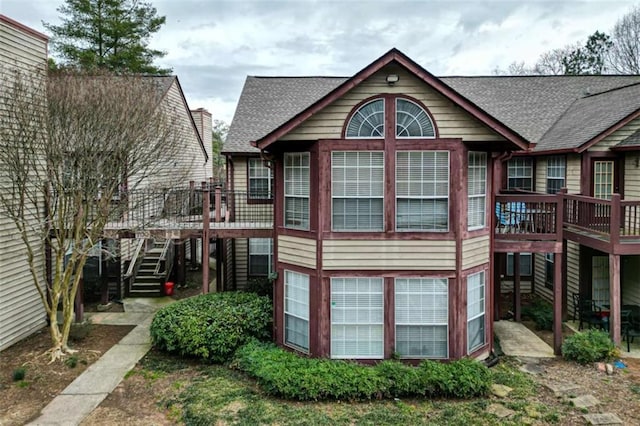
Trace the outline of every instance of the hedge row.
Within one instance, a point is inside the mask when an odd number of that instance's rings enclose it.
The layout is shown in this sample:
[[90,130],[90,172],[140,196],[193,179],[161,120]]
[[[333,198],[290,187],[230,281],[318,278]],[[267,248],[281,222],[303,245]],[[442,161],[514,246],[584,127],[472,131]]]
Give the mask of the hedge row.
[[160,349],[182,355],[198,357],[210,362],[222,363],[231,359],[236,349],[252,338],[268,339],[271,333],[272,305],[269,298],[246,292],[224,292],[222,293],[212,293],[181,300],[165,307],[157,312],[151,324],[150,331],[153,344]]
[[306,358],[265,343],[254,340],[238,349],[232,366],[255,378],[261,387],[270,395],[295,400],[360,400],[412,396],[468,398],[487,394],[492,382],[490,373],[487,367],[474,360],[464,359],[448,363],[425,360],[417,367],[409,366],[396,361],[384,361],[372,366],[366,366],[346,361]]

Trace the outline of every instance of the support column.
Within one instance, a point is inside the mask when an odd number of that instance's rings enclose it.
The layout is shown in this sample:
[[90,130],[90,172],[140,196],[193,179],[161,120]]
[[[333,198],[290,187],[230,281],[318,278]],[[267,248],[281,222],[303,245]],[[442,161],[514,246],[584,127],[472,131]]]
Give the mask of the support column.
[[562,286],[562,273],[563,257],[562,253],[554,253],[554,271],[553,294],[553,325],[554,347],[554,353],[557,355],[561,355],[561,349],[563,337],[562,332]]
[[202,215],[203,224],[202,235],[202,290],[203,294],[207,294],[209,291],[209,257],[210,213],[210,191],[207,182],[202,182],[202,194],[203,198]]
[[501,318],[501,309],[500,305],[501,299],[501,275],[500,271],[503,270],[503,263],[502,261],[505,255],[506,254],[500,253],[494,253],[494,272],[493,276],[494,282],[493,289],[494,293],[494,315],[493,320],[498,322]]
[[176,285],[181,286],[185,285],[186,281],[186,248],[184,242],[179,242],[176,246]]
[[621,341],[621,303],[620,280],[620,255],[610,254],[609,256],[610,288],[610,310],[609,325],[611,337],[613,341],[616,345],[620,345]]
[[515,252],[514,255],[514,315],[514,319],[517,323],[521,321],[521,287],[520,258],[520,252]]
[[223,272],[223,243],[222,245],[223,240],[217,237],[216,242],[216,251],[215,255],[216,261],[216,291],[220,292],[224,291]]

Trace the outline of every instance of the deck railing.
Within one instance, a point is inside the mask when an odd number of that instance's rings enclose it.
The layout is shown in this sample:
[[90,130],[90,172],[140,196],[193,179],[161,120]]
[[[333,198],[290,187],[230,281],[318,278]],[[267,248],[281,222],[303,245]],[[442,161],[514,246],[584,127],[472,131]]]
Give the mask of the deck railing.
[[560,230],[557,223],[557,214],[559,197],[555,195],[529,194],[500,194],[495,197],[496,238],[521,239],[552,240],[557,239],[557,234]]
[[579,195],[565,195],[564,199],[565,217],[565,224],[575,226],[591,232],[602,233],[610,233],[612,209],[612,201]]

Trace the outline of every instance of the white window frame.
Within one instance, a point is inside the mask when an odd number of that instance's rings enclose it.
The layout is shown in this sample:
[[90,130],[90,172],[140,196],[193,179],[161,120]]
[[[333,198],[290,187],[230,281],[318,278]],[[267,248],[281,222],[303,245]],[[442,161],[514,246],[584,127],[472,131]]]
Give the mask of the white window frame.
[[[249,200],[271,200],[273,197],[273,174],[271,168],[266,166],[261,158],[248,157],[247,165],[248,169],[247,192],[247,196]],[[252,182],[257,181],[258,180],[267,180],[268,190],[266,196],[262,195],[257,195],[257,190],[252,189]],[[266,177],[264,174],[266,169]]]
[[[441,233],[448,232],[450,228],[450,217],[449,213],[450,203],[450,155],[449,151],[444,151],[433,150],[429,151],[396,151],[396,200],[396,215],[395,224],[396,232],[437,232]],[[410,201],[412,200],[421,201],[436,200],[446,200],[446,228],[440,228],[436,226],[428,226],[412,227],[410,224],[406,226],[398,221],[405,215],[399,214],[399,206],[401,201]],[[436,156],[439,154],[446,154],[447,160],[446,180],[439,180],[436,175],[431,181],[425,181],[423,178],[425,171],[424,163],[425,159],[425,155],[432,155]],[[417,155],[421,155],[421,160],[422,166],[420,170],[420,178],[412,177],[411,170],[407,170],[407,179],[401,179],[399,175],[401,168],[399,165],[399,156],[405,154],[409,156],[408,162],[411,162],[410,157]],[[438,191],[436,186],[446,184],[446,195],[433,194]],[[424,192],[426,182],[433,183],[434,192],[426,194]],[[410,195],[411,188],[420,187],[421,195]],[[404,192],[401,188],[402,185],[406,185],[408,190]],[[433,224],[437,223],[434,219]]]
[[[398,139],[435,139],[435,126],[429,114],[417,103],[409,99],[401,97],[395,97],[395,108],[396,106],[395,115],[395,137]],[[399,101],[406,102],[415,106],[420,111],[417,115],[413,116],[407,111],[402,111],[402,113],[412,117],[414,122],[420,123],[420,117],[424,116],[429,124],[430,128],[426,128],[420,125],[420,129],[423,134],[416,136],[400,136],[398,133],[398,118],[400,110],[398,106]],[[425,135],[425,131],[431,133]]]
[[[468,210],[467,214],[468,230],[472,230],[483,229],[486,225],[486,191],[487,183],[487,154],[484,152],[476,152],[470,151],[468,155]],[[474,209],[472,203],[472,199],[482,206],[480,209]],[[477,215],[480,221],[472,221]]]
[[[558,192],[561,188],[565,186],[566,176],[566,157],[561,155],[551,156],[547,158],[547,173],[546,192],[549,194],[554,194]],[[550,183],[555,183],[552,188]],[[560,186],[556,188],[558,181]]]
[[[507,163],[507,189],[514,189],[519,188],[528,191],[533,191],[534,186],[533,171],[533,159],[530,157],[512,157]],[[530,188],[524,188],[511,184],[511,179],[528,179],[530,182]]]
[[[533,260],[532,253],[528,252],[520,253],[520,276],[532,276],[533,270]],[[513,277],[515,272],[515,266],[514,253],[507,253],[507,259],[505,267],[506,271],[505,271],[507,276]],[[529,268],[526,270],[522,267],[523,263],[522,259],[525,257],[529,257]],[[511,267],[508,265],[511,264]]]
[[[486,276],[485,271],[481,271],[467,276],[467,354],[470,354],[487,343],[486,316],[486,303],[487,295]],[[471,345],[472,341],[470,331],[470,325],[472,321],[476,321],[482,317],[481,324],[482,322],[482,338],[481,342],[472,347]],[[475,313],[471,311],[471,302],[474,291],[478,291],[481,288],[482,299],[473,302],[478,305],[478,312]],[[480,278],[477,286],[471,281],[476,277]]]
[[610,200],[614,192],[615,180],[615,162],[612,160],[598,160],[593,162],[593,193],[595,198]]
[[[384,278],[331,277],[331,358],[338,359],[384,359],[384,321],[385,315],[384,302]],[[368,341],[369,349],[368,353],[346,353],[346,343],[357,341],[362,337],[367,336],[373,340]],[[368,300],[369,306],[360,306],[359,301]],[[349,301],[355,301],[357,306],[351,305]],[[339,351],[339,346],[344,348],[343,352]],[[379,291],[373,291],[377,287]],[[362,342],[368,342],[364,338]]]
[[[285,228],[295,229],[308,230],[310,225],[310,156],[309,152],[301,152],[297,153],[284,153],[284,212],[283,217]],[[302,207],[302,211],[293,210],[288,208],[289,202],[295,205],[294,207],[299,207],[298,204]],[[295,165],[289,164],[289,160],[298,161]]]
[[[268,276],[273,270],[273,238],[248,238],[248,276]],[[252,270],[252,259],[258,256],[267,256],[268,266],[268,270],[266,274],[256,273]],[[268,247],[268,250],[264,249]]]
[[[445,359],[449,357],[449,302],[448,279],[444,278],[395,278],[395,333],[396,337],[395,350],[402,358],[411,359]],[[398,344],[399,328],[411,328],[420,333],[421,329],[430,328],[444,328],[445,334],[444,344],[445,352],[439,355],[422,353],[418,354],[414,353],[404,354]],[[431,344],[435,345],[443,341],[422,339],[421,335],[420,341],[411,340],[415,344]],[[437,321],[434,313],[438,310],[444,310],[444,320]],[[445,304],[438,304],[443,296],[447,299]],[[443,291],[436,287],[444,287]],[[428,288],[431,284],[433,288]],[[419,286],[419,290],[414,287]]]
[[[284,344],[297,350],[309,353],[310,330],[309,329],[309,275],[288,270],[284,270]],[[289,340],[289,320],[299,323],[306,323],[303,338],[306,338],[306,346],[293,340]],[[298,309],[291,309],[295,306]],[[295,330],[299,333],[301,331]]]
[[[369,101],[360,106],[351,116],[347,125],[345,129],[345,137],[348,139],[384,139],[385,136],[386,108],[385,98],[377,98]],[[365,116],[361,111],[367,107],[376,102],[381,102],[382,106],[382,131],[380,136],[376,136],[368,135],[361,136],[360,133],[362,125],[360,127],[358,131],[358,135],[354,136],[349,134],[349,130],[351,126],[352,121],[357,117],[362,117],[364,121],[368,121],[370,116]],[[376,114],[380,113],[380,111],[376,111]]]
[[[332,230],[336,232],[380,232],[384,231],[384,213],[385,205],[384,201],[385,185],[385,160],[383,151],[332,151],[331,154],[331,224]],[[370,208],[369,211],[369,218],[380,216],[381,220],[379,227],[367,227],[360,228],[356,226],[355,228],[341,227],[336,226],[337,207],[336,199],[345,200],[361,200],[380,200],[381,204],[381,210],[378,215],[373,216]],[[367,181],[369,186],[369,194],[361,195],[336,195],[336,189],[340,187],[345,194],[349,186],[353,186],[365,181],[360,179],[360,169],[366,171],[366,167],[357,165],[346,165],[346,157],[348,154],[356,154],[359,163],[359,156],[366,154],[370,156],[369,162],[371,165],[374,153],[381,161],[380,165],[373,166],[369,166],[369,180]],[[375,170],[381,171],[381,180],[374,182],[371,180]],[[345,155],[345,161],[343,166],[336,165],[336,159],[338,155]],[[344,179],[339,181],[336,177],[336,171],[341,167]],[[356,180],[347,178],[347,174],[354,175],[353,169],[350,173],[347,170],[355,168]],[[345,223],[347,217],[346,210],[341,215]]]

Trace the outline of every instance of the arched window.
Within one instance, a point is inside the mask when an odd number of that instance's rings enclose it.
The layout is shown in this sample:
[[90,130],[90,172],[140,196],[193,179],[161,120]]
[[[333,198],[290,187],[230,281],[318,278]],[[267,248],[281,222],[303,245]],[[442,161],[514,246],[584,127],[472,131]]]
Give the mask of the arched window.
[[376,99],[361,106],[352,116],[348,124],[346,131],[346,137],[351,138],[384,138],[384,99]]
[[431,138],[435,137],[434,126],[429,116],[422,107],[413,102],[406,99],[397,98],[396,103],[396,137],[414,137]]

